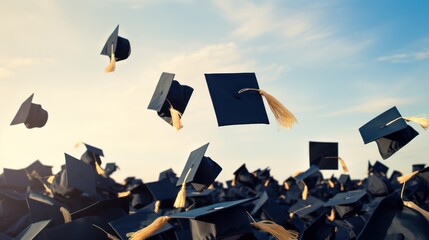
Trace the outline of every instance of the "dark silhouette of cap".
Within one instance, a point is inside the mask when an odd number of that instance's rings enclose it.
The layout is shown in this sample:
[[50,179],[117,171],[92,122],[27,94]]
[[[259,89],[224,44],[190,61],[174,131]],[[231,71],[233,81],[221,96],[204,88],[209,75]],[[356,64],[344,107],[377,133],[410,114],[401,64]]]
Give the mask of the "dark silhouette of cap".
[[[174,115],[174,111],[179,111],[179,119],[184,114],[185,110],[193,92],[193,88],[185,85],[181,85],[178,81],[174,80],[175,75],[171,73],[163,72],[158,82],[151,100],[148,106],[148,109],[155,110],[161,118],[174,127]],[[182,128],[180,126],[178,129]]]
[[387,159],[407,144],[415,137],[419,134],[419,133],[406,123],[399,112],[396,107],[393,107],[379,115],[361,127],[359,130],[365,144],[371,142],[376,141],[380,154],[383,159]]
[[311,165],[315,165],[320,169],[327,169],[334,170],[338,169],[338,143],[336,142],[318,142],[310,141],[309,143],[310,155],[309,153],[310,159],[310,167]]
[[43,109],[41,105],[32,103],[32,98],[33,100],[34,92],[28,99],[24,101],[15,116],[10,125],[14,125],[22,123],[24,123],[26,127],[30,129],[36,127],[40,128],[44,126],[46,124],[48,117],[48,113],[47,111]]
[[90,165],[69,155],[65,153],[66,168],[67,174],[67,181],[68,187],[72,187],[96,197],[96,174],[94,168]]

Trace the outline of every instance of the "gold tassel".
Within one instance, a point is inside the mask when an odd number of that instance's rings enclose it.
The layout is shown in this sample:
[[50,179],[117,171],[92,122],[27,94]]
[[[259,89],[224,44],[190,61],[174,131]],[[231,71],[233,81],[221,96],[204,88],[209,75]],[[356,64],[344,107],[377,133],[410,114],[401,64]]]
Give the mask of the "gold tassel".
[[330,187],[330,188],[334,188],[335,187],[335,183],[330,179],[329,178],[328,183]]
[[423,129],[427,130],[428,127],[429,129],[429,119],[426,117],[422,117],[413,116],[409,117],[404,117],[404,120],[410,122],[410,121],[413,122],[418,123]]
[[304,185],[304,188],[302,192],[302,199],[305,200],[307,199],[308,195],[308,188],[304,181],[302,181]]
[[338,159],[342,168],[344,173],[348,173],[349,171],[349,170],[346,165],[344,160],[340,157],[338,157]]
[[85,142],[79,141],[81,142],[77,142],[74,146],[74,148],[78,148],[80,145],[84,143]]
[[52,175],[48,177],[47,180],[48,183],[52,184],[55,178],[55,175]]
[[234,177],[231,182],[231,186],[234,187],[236,186],[236,177]]
[[404,205],[420,213],[421,214],[429,221],[429,212],[428,212],[425,210],[419,207],[418,205],[411,201],[403,201]]
[[187,173],[184,179],[180,190],[178,193],[173,206],[176,208],[184,208],[186,203],[186,181],[190,172],[192,168],[190,168]]
[[270,234],[279,240],[294,240],[298,239],[298,233],[294,231],[290,230],[287,230],[281,226],[272,221],[267,220],[263,220],[259,222],[251,222],[251,225],[257,229],[261,230]]
[[155,232],[163,227],[170,219],[170,217],[166,216],[162,216],[160,217],[159,217],[153,222],[149,225],[144,228],[143,228],[136,232],[127,233],[127,235],[125,236],[129,237],[129,240],[143,240],[148,238]]
[[159,209],[161,202],[162,201],[158,200],[155,202],[154,208],[154,212],[158,214],[159,210]]
[[330,221],[334,221],[335,219],[335,212],[334,208],[331,208],[331,212],[329,216],[327,216],[327,219]]
[[97,161],[95,163],[96,167],[96,171],[98,175],[104,175],[105,172],[104,169],[102,169],[100,165],[99,165]]
[[113,46],[113,45],[112,43],[111,51],[110,64],[105,68],[105,72],[111,72],[115,71],[116,62]]
[[292,218],[293,218],[293,215],[305,209],[312,207],[312,205],[310,204],[294,211],[289,213],[289,217]]
[[264,186],[264,187],[268,187],[270,182],[269,178],[268,180],[265,181]]
[[415,171],[409,174],[404,175],[399,177],[397,177],[397,181],[401,184],[405,183],[406,182],[414,176],[419,173],[419,171]]
[[289,191],[290,187],[287,181],[285,181],[284,183],[284,187],[287,191],[288,189]]
[[290,129],[297,121],[294,115],[281,103],[275,98],[273,96],[262,90],[259,90],[259,93],[263,96],[264,96],[268,103],[268,104],[280,126],[286,128]]
[[94,224],[92,224],[92,226],[97,228],[98,229],[102,231],[106,234],[108,239],[111,240],[120,240],[120,239],[113,235],[112,235],[100,227]]
[[117,195],[118,198],[125,197],[129,196],[131,193],[130,191],[125,191],[127,192],[118,192]]
[[176,130],[180,130],[183,126],[181,122],[181,118],[182,114],[178,111],[176,109],[175,110],[171,104],[169,108],[172,120],[172,124],[173,126]]
[[60,209],[61,214],[62,213],[64,220],[65,223],[67,223],[72,221],[72,218],[70,213],[66,208],[62,207]]

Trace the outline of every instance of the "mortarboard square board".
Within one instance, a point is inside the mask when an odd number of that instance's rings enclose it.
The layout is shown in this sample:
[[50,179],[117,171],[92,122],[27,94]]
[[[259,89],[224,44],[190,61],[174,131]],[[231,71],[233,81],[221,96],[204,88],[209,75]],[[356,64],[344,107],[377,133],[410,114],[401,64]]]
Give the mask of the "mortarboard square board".
[[246,186],[251,188],[255,188],[259,181],[258,180],[255,176],[248,171],[245,164],[243,164],[233,173],[235,177],[235,179],[236,181]]
[[44,177],[51,176],[52,174],[52,166],[48,166],[44,165],[38,160],[37,160],[31,164],[27,167],[25,169],[29,175],[33,175],[33,171],[35,171],[39,177]]
[[423,170],[425,168],[425,164],[413,164],[412,167],[412,172]]
[[202,191],[212,184],[221,171],[222,169],[219,165],[210,158],[204,156],[209,144],[208,143],[191,152],[189,157],[182,172],[176,185],[179,186],[184,183],[191,183],[195,190],[200,192]]
[[319,168],[315,165],[311,165],[309,169],[308,169],[304,172],[300,173],[299,175],[295,176],[295,179],[299,181],[302,181],[309,177],[313,174],[317,172],[318,170],[319,172]]
[[16,240],[32,240],[34,239],[47,227],[51,220],[44,220],[42,221],[36,222],[31,224],[25,229],[17,236],[13,239]]
[[14,125],[22,123],[24,123],[26,127],[30,129],[31,128],[37,127],[39,128],[43,127],[46,123],[48,118],[48,114],[47,111],[42,108],[41,105],[32,103],[32,98],[33,100],[34,92],[27,100],[23,102],[15,116],[10,125]]
[[86,150],[81,157],[81,160],[88,164],[94,165],[95,167],[95,160],[100,166],[102,162],[100,156],[104,156],[103,150],[99,148],[93,146],[86,143],[84,143]]
[[159,116],[168,123],[173,126],[173,122],[172,117],[170,111],[170,107],[176,110],[182,115],[183,115],[189,101],[193,92],[193,88],[185,85],[181,85],[177,80],[173,80],[175,75],[171,73],[163,72],[159,80],[154,92],[151,100],[148,106],[148,110],[149,109],[157,111]]
[[106,163],[104,170],[107,175],[109,176],[118,169],[120,168],[115,164],[117,163]]
[[175,199],[176,196],[178,191],[177,187],[167,179],[165,179],[158,181],[154,182],[144,183],[143,186],[144,190],[142,191],[147,191],[152,195],[153,199],[158,200],[164,200]]
[[217,239],[225,239],[229,237],[232,239],[239,239],[235,236],[243,235],[247,233],[252,232],[252,228],[250,224],[250,221],[245,211],[241,206],[256,199],[254,198],[249,198],[240,200],[223,202],[191,210],[186,212],[182,212],[170,215],[169,218],[184,219],[190,219],[190,223],[193,239],[213,239],[214,236]]
[[[119,218],[109,222],[109,224],[119,236],[121,240],[128,240],[127,234],[134,232],[136,232],[141,229],[146,227],[152,223],[154,220],[160,216],[153,211],[145,208],[144,208],[130,215]],[[167,223],[152,234],[151,237],[174,229],[172,225]]]
[[334,170],[338,169],[338,143],[336,142],[318,142],[310,141],[309,144],[310,154],[309,152],[310,160],[310,167],[311,165],[315,165],[320,169],[325,169]]
[[247,89],[254,89],[259,90],[259,88],[255,73],[212,73],[210,74],[205,74],[206,80],[218,123],[218,126],[222,126],[244,124],[269,124],[269,122],[261,94],[257,91],[247,91],[240,93],[240,90]]
[[367,195],[366,190],[362,189],[364,190],[355,190],[346,192],[338,193],[332,198],[327,201],[323,206],[326,207],[334,207],[336,211],[339,215],[341,218],[356,208],[360,208],[362,205],[361,199],[365,196]]
[[305,200],[299,199],[294,205],[290,207],[289,212],[292,213],[296,214],[299,218],[302,218],[320,209],[324,204],[324,202],[315,197],[311,196],[307,196],[309,197]]
[[314,220],[303,230],[301,235],[300,236],[300,240],[304,240],[325,239],[331,239],[332,235],[333,235],[335,226],[333,225],[327,224],[325,220],[326,218],[325,214],[322,214]]
[[67,181],[68,187],[72,187],[96,197],[96,174],[94,168],[90,165],[71,156],[65,153],[66,168],[67,174]]
[[123,197],[119,198],[115,198],[103,200],[95,203],[89,206],[72,213],[71,216],[73,220],[84,217],[97,215],[101,212],[105,212],[108,209],[114,209],[112,208],[118,209],[124,212],[125,215],[128,215],[129,211],[129,201],[128,197]]
[[396,107],[393,107],[379,115],[361,127],[359,130],[365,144],[370,143],[368,142],[376,141],[380,154],[383,159],[387,159],[411,141],[415,137],[419,134],[419,133],[406,123],[399,112]]
[[100,54],[105,55],[111,57],[113,50],[113,52],[115,56],[115,60],[118,61],[124,60],[128,58],[131,52],[130,44],[129,40],[122,37],[118,36],[119,29],[119,25],[118,25],[113,32],[109,37],[104,46]]
[[51,219],[53,225],[57,225],[62,224],[64,223],[64,219],[62,214],[60,210],[61,206],[52,204],[50,204],[44,201],[40,201],[29,197],[29,198],[25,199],[27,200],[27,204],[31,219],[31,222],[36,222],[44,220],[48,220]]
[[372,171],[377,173],[382,174],[385,176],[387,173],[389,168],[384,164],[379,161],[376,161],[372,167]]
[[19,169],[19,170],[4,168],[3,170],[4,184],[8,186],[18,187],[22,188],[26,188],[30,183],[30,179],[25,169]]

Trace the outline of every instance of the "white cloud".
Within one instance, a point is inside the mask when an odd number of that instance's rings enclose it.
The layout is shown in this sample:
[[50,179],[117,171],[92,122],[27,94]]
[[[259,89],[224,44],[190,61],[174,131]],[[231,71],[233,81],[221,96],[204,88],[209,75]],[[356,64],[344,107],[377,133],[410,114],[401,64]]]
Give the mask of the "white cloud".
[[42,59],[26,58],[13,58],[13,59],[1,61],[3,65],[7,65],[8,67],[13,68],[24,66],[41,65],[47,64],[51,64],[55,63],[55,60],[51,58]]
[[13,72],[9,70],[4,68],[0,68],[0,78],[3,78],[8,77],[13,75]]
[[391,55],[383,56],[377,58],[378,61],[396,63],[404,62],[417,61],[424,60],[429,58],[429,50],[427,51],[422,51],[411,53],[404,53]]

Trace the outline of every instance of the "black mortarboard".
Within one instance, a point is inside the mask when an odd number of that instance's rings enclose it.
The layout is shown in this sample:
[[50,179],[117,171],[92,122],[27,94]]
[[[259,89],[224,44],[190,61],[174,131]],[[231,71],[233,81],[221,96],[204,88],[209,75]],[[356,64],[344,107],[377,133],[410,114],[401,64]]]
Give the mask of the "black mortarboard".
[[19,170],[4,168],[3,170],[4,184],[8,186],[18,187],[22,188],[26,188],[30,183],[30,179],[25,169],[19,169]]
[[64,219],[62,214],[60,210],[61,206],[57,205],[51,204],[48,202],[35,199],[29,197],[29,198],[26,199],[31,219],[31,222],[36,222],[44,220],[48,220],[51,219],[53,224],[56,225],[64,223]]
[[170,168],[171,169],[168,169],[159,173],[158,181],[159,180],[168,179],[170,182],[176,184],[178,179],[178,177],[177,177],[175,172]]
[[67,183],[68,187],[73,187],[81,191],[89,194],[95,197],[96,193],[96,178],[94,168],[90,165],[71,156],[65,153],[66,168],[67,174]]
[[130,44],[129,40],[122,37],[118,36],[119,26],[120,25],[118,25],[113,32],[109,37],[104,46],[100,54],[103,55],[110,56],[108,57],[112,60],[111,61],[110,65],[106,68],[106,72],[109,72],[114,71],[116,61],[119,61],[124,60],[128,58],[131,52]]
[[332,235],[333,235],[335,226],[331,225],[326,222],[326,218],[325,214],[322,214],[310,223],[307,226],[302,232],[299,239],[302,240],[327,239],[331,239]]
[[126,197],[122,197],[120,198],[115,198],[99,201],[91,205],[81,209],[71,214],[72,219],[74,220],[88,216],[92,216],[101,215],[99,214],[105,212],[109,209],[118,209],[117,213],[118,212],[124,213],[120,215],[128,215],[129,213],[129,199]]
[[278,204],[273,200],[269,198],[268,194],[264,191],[263,193],[258,196],[260,197],[253,202],[254,206],[250,214],[253,216],[260,212],[261,218],[261,219],[266,220],[268,220],[281,224],[285,223],[287,220],[286,210],[282,209],[282,206]]
[[386,177],[377,175],[378,174],[372,174],[368,176],[366,183],[366,188],[367,192],[371,194],[373,196],[384,196],[389,194],[389,184]]
[[389,168],[384,164],[379,161],[376,161],[372,167],[372,171],[382,175],[386,176],[387,173]]
[[352,191],[344,192],[336,194],[333,198],[329,199],[323,206],[328,207],[334,207],[340,218],[342,218],[347,214],[353,211],[358,210],[362,207],[362,203],[361,199],[367,194],[365,190],[354,190]]
[[310,167],[311,165],[315,165],[320,169],[328,169],[333,170],[338,169],[338,143],[336,142],[316,142],[310,141],[309,143],[310,155],[309,153],[310,159]]
[[241,200],[217,203],[215,204],[195,209],[186,212],[182,212],[171,215],[168,217],[178,219],[182,218],[191,220],[190,223],[192,234],[192,239],[210,239],[208,238],[225,239],[231,236],[231,239],[238,239],[241,235],[252,232],[252,228],[250,222],[245,210],[240,206],[251,201],[255,200],[255,198]]
[[[129,238],[128,234],[135,232],[147,226],[152,223],[155,219],[159,217],[159,215],[152,211],[148,209],[144,208],[144,209],[138,211],[130,215],[119,218],[109,222],[109,224],[119,236],[121,240],[128,240]],[[150,236],[155,236],[162,233],[173,229],[173,226],[167,223],[162,227],[155,232]]]
[[52,166],[48,166],[44,165],[38,160],[37,160],[31,164],[27,167],[25,169],[29,175],[32,175],[34,171],[35,172],[36,172],[39,177],[44,177],[51,176],[52,174]]
[[178,130],[182,127],[180,121],[180,119],[184,112],[186,108],[191,96],[193,92],[193,88],[185,85],[181,85],[177,80],[173,80],[175,75],[171,73],[163,72],[160,78],[153,95],[148,107],[148,109],[155,110],[161,118],[174,127]]
[[91,165],[95,166],[95,160],[100,166],[102,162],[100,156],[104,156],[103,150],[99,148],[93,146],[86,143],[84,143],[86,150],[81,157],[81,160],[86,163]]
[[312,196],[310,196],[305,200],[299,199],[294,205],[290,207],[289,212],[295,214],[300,218],[303,218],[313,213],[314,212],[319,210],[324,204],[324,202]]
[[412,172],[423,170],[425,168],[425,164],[413,164],[412,167]]
[[26,127],[30,129],[31,128],[37,127],[39,128],[43,127],[46,123],[48,118],[48,114],[47,111],[42,108],[41,105],[32,103],[32,98],[33,100],[34,92],[28,99],[23,102],[17,113],[12,121],[10,125],[15,125],[17,124],[24,123]]
[[309,177],[318,171],[319,171],[319,168],[315,165],[313,165],[305,171],[301,173],[296,176],[295,177],[296,180],[301,181],[302,181]]
[[400,149],[411,141],[415,137],[419,134],[419,133],[406,123],[399,112],[396,107],[393,107],[379,115],[361,127],[359,130],[365,144],[370,143],[368,142],[376,141],[380,154],[383,159],[387,159]]
[[208,143],[191,152],[186,163],[184,168],[177,183],[177,187],[185,183],[191,183],[195,190],[200,191],[200,192],[212,184],[221,171],[222,169],[219,165],[210,158],[204,156],[209,144]]
[[119,169],[119,167],[115,164],[117,163],[106,163],[104,170],[106,175],[109,176],[115,172],[115,171]]
[[178,191],[178,190],[175,185],[171,183],[168,179],[164,179],[159,181],[153,182],[151,182],[143,184],[143,187],[149,191],[152,196],[154,200],[166,200],[173,199],[175,198]]
[[[283,127],[290,128],[296,121],[295,117],[279,102],[265,92],[259,89],[255,73],[213,73],[211,74],[205,74],[206,80],[213,105],[217,118],[218,126],[245,124],[269,124],[269,122],[261,94],[265,96],[276,118]],[[282,107],[283,112],[278,115],[276,107]],[[273,106],[271,100],[276,101],[277,106]]]
[[255,188],[259,181],[258,180],[254,175],[249,172],[245,164],[243,164],[233,173],[235,177],[234,177],[236,182],[237,182],[253,189]]
[[36,238],[47,226],[50,222],[50,220],[45,220],[37,222],[31,224],[23,231],[17,236],[13,239],[16,240],[32,240]]

